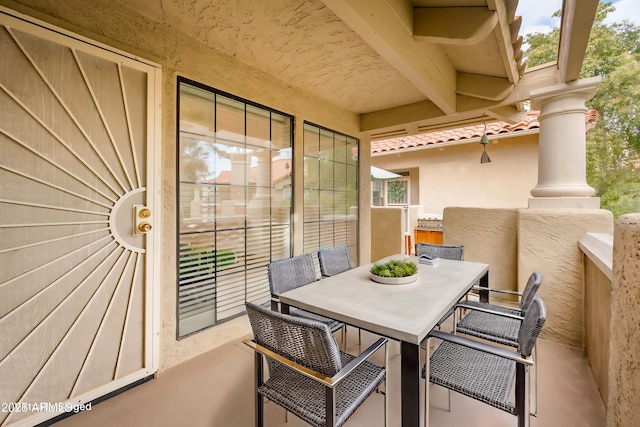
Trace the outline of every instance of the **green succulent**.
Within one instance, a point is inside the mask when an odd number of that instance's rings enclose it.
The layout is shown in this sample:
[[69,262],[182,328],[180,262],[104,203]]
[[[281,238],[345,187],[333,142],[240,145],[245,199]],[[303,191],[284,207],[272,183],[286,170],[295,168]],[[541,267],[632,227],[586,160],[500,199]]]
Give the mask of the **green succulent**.
[[415,275],[418,271],[418,267],[413,261],[403,260],[391,260],[384,263],[376,263],[370,268],[370,273],[382,277],[405,277]]

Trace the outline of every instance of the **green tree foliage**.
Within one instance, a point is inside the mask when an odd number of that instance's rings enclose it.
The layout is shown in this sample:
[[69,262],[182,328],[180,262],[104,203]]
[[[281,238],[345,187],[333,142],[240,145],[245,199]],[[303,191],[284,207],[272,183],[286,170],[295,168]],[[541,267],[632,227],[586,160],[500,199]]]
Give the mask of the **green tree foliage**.
[[[596,190],[596,195],[601,197],[602,207],[611,210],[615,216],[626,213],[640,211],[640,116],[640,108],[637,103],[640,98],[640,27],[625,20],[620,23],[605,23],[607,15],[616,9],[612,3],[600,3],[597,12],[583,63],[581,78],[601,76],[603,80],[594,98],[588,103],[588,107],[599,111],[600,115],[596,129],[587,135],[587,180]],[[555,29],[549,33],[526,34],[525,41],[529,46],[525,53],[529,67],[555,61],[557,57],[559,29]],[[560,16],[559,10],[554,16]]]

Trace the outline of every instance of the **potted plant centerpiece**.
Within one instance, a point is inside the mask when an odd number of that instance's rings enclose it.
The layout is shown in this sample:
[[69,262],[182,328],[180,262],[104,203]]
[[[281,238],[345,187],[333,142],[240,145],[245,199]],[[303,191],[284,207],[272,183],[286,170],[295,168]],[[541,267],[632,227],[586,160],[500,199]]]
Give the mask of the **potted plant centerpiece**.
[[370,270],[372,280],[384,284],[404,284],[414,282],[417,278],[418,268],[415,262],[406,259],[402,260],[393,259],[383,263],[375,263]]

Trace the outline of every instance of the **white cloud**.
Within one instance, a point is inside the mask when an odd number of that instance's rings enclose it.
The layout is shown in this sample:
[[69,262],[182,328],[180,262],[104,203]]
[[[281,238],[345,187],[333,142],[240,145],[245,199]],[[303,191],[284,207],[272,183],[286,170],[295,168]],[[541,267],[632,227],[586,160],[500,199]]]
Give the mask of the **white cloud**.
[[611,14],[607,17],[607,22],[619,22],[625,19],[630,21],[637,25],[640,25],[640,1],[636,0],[621,0],[614,2],[616,10]]
[[[524,36],[527,34],[539,32],[543,33],[551,31],[555,27],[559,27],[560,23],[559,18],[552,18],[552,14],[562,8],[562,0],[520,0],[515,14],[522,16],[523,23],[519,33]],[[607,22],[619,22],[626,19],[637,25],[640,25],[640,0],[600,0],[603,1],[611,1],[616,8],[615,12],[608,16]]]
[[562,0],[520,0],[516,11],[516,15],[522,16],[522,26],[519,33],[524,37],[526,34],[539,32],[543,33],[551,31],[555,27],[559,27],[560,23],[559,18],[552,18],[553,13],[562,8]]

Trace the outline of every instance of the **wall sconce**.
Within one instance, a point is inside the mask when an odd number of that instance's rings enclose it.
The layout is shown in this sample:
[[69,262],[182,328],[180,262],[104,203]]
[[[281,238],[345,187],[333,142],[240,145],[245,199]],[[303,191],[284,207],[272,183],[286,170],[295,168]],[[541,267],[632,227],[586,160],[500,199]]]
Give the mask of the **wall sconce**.
[[481,164],[488,163],[492,162],[491,161],[486,151],[486,147],[489,141],[486,132],[487,127],[483,119],[484,129],[483,134],[479,143],[483,145],[483,152],[481,158]]

